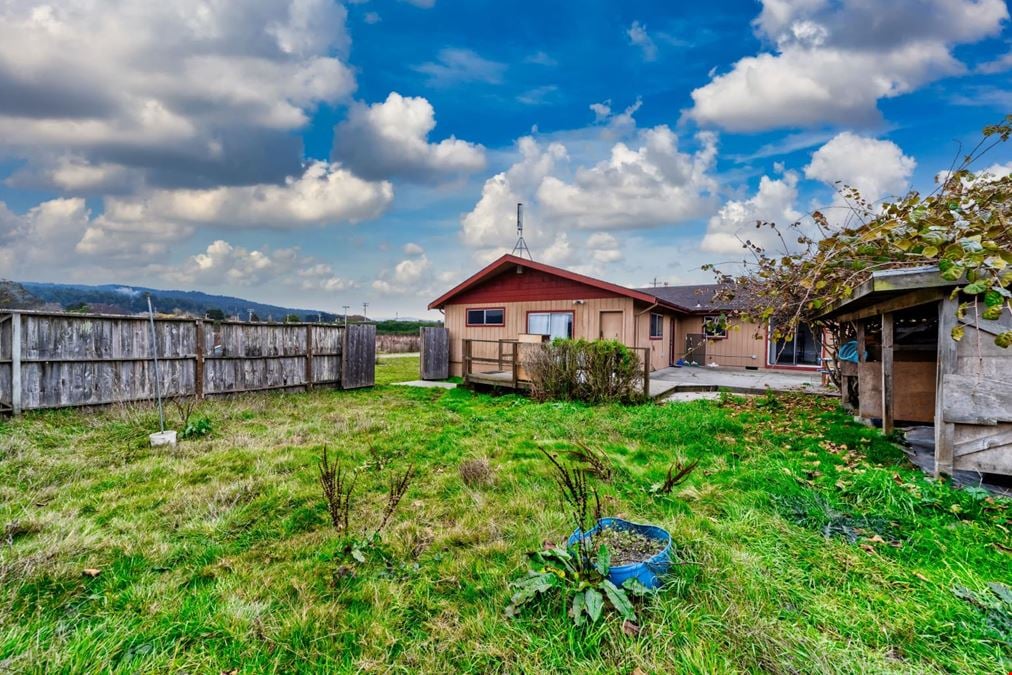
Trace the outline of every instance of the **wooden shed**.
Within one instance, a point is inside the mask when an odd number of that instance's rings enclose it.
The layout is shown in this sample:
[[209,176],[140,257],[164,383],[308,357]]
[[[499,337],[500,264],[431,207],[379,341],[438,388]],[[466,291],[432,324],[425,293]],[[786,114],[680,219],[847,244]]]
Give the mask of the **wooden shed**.
[[[999,321],[978,320],[972,307],[963,319],[956,319],[957,305],[968,298],[951,298],[956,283],[944,280],[935,266],[876,272],[854,292],[851,298],[827,311],[826,316],[855,325],[858,363],[843,363],[842,401],[857,411],[861,417],[881,419],[884,432],[891,433],[896,424],[917,423],[934,425],[934,473],[950,475],[957,471],[1012,475],[1012,349],[1004,349],[994,344],[994,336],[1012,328],[1012,322],[1006,313]],[[951,337],[952,329],[961,322],[965,335],[958,343]]]

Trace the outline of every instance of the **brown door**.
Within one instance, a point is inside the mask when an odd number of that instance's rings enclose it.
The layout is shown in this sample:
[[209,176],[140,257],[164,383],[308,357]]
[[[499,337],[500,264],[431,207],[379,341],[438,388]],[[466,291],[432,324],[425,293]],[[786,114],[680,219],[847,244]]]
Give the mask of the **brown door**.
[[622,311],[602,311],[600,314],[600,333],[599,337],[602,339],[613,339],[624,343],[624,317]]

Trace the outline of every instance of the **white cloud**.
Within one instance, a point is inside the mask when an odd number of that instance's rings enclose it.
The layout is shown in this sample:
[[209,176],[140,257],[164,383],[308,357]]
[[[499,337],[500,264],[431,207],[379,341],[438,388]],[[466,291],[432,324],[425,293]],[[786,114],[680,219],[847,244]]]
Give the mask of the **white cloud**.
[[677,137],[666,125],[640,131],[636,149],[620,142],[612,146],[609,158],[587,168],[578,168],[572,182],[548,175],[538,187],[537,198],[546,218],[579,228],[595,229],[610,228],[638,228],[678,223],[701,215],[710,205],[710,196],[718,186],[710,173],[714,167],[716,155],[716,137],[708,133],[699,134],[700,149],[692,154],[679,151]]
[[0,258],[12,261],[11,269],[36,273],[40,263],[53,271],[63,265],[101,265],[102,261],[114,261],[135,267],[149,263],[166,254],[170,246],[193,235],[199,227],[267,228],[287,229],[357,221],[374,217],[384,210],[393,198],[390,183],[368,183],[335,165],[314,161],[306,167],[303,175],[291,178],[283,185],[262,185],[192,190],[151,190],[127,197],[109,197],[105,199],[103,213],[94,217],[83,198],[60,198],[41,203],[21,216],[12,213],[4,206],[7,233],[0,239]]
[[267,284],[305,291],[318,291],[331,292],[347,290],[356,286],[354,282],[337,276],[331,265],[320,262],[310,256],[303,256],[297,248],[269,249],[252,249],[231,244],[223,240],[215,240],[202,252],[189,257],[179,265],[152,265],[147,270],[169,282],[210,287],[255,287]]
[[706,233],[700,245],[701,250],[712,253],[738,254],[743,252],[743,242],[750,240],[766,247],[776,244],[775,235],[768,230],[760,230],[755,227],[757,221],[775,222],[778,226],[785,227],[801,219],[802,214],[796,210],[798,175],[795,171],[788,171],[779,179],[762,176],[756,194],[745,200],[728,200],[717,213],[709,219]]
[[482,82],[492,84],[502,83],[506,65],[485,59],[472,50],[460,48],[445,48],[439,51],[436,62],[428,62],[415,66],[413,69],[428,76],[428,85],[436,87],[445,87],[468,82]]
[[347,119],[336,127],[333,155],[361,177],[375,179],[398,176],[422,182],[438,181],[448,175],[472,172],[485,167],[485,152],[482,146],[457,139],[452,136],[437,143],[428,143],[428,135],[436,126],[434,110],[430,103],[423,97],[404,97],[392,91],[384,102],[367,105],[356,103],[349,110]]
[[866,201],[875,202],[883,198],[905,194],[909,186],[909,179],[917,163],[912,157],[904,155],[901,149],[894,142],[861,136],[843,131],[816,151],[805,171],[806,178],[819,180],[833,187],[838,182],[857,188]]
[[647,32],[645,25],[638,21],[634,21],[626,32],[630,44],[640,48],[644,61],[654,61],[657,57],[657,46]]
[[[820,235],[814,223],[797,208],[799,175],[794,171],[784,171],[781,163],[775,163],[775,169],[784,175],[779,179],[763,176],[754,195],[744,200],[729,200],[709,219],[706,233],[700,245],[702,251],[726,254],[741,253],[743,241],[751,241],[770,251],[782,252],[795,244],[796,236],[786,236],[783,242],[770,228],[756,228],[757,221],[777,223],[783,234],[789,225],[799,221],[802,232],[814,237]],[[844,132],[837,135],[815,151],[804,171],[805,178],[819,181],[836,191],[847,185],[857,188],[865,199],[873,203],[885,198],[905,194],[916,162],[892,142]],[[820,208],[835,227],[846,223],[851,213],[850,208],[840,194],[836,194],[829,205]]]
[[392,271],[384,270],[377,279],[373,281],[372,288],[379,293],[389,295],[402,295],[425,296],[433,294],[435,290],[432,264],[421,247],[414,244],[409,244],[404,247],[405,254],[409,256],[396,264]]
[[[28,160],[27,172],[50,177],[59,189],[68,183],[49,171],[63,155],[71,155],[79,167],[121,167],[149,185],[204,186],[224,181],[253,183],[279,180],[298,165],[301,144],[291,132],[305,125],[317,104],[343,102],[356,86],[353,73],[342,60],[349,47],[344,8],[332,0],[271,0],[253,5],[185,0],[156,4],[143,0],[112,0],[100,3],[66,0],[44,4],[15,1],[0,6],[0,153]],[[74,190],[101,190],[107,182],[94,176],[70,180]]]
[[[539,184],[555,167],[557,163],[567,157],[566,147],[560,143],[552,143],[544,147],[531,137],[523,137],[517,143],[520,159],[506,171],[497,174],[485,182],[480,199],[472,210],[461,218],[461,237],[466,245],[475,249],[490,250],[510,250],[515,240],[515,230],[511,225],[517,202],[525,202],[529,204]],[[541,222],[529,220],[528,236],[538,237],[541,232]]]
[[716,125],[734,132],[821,125],[867,123],[878,119],[877,100],[902,95],[940,78],[964,72],[966,68],[952,54],[952,46],[997,34],[1009,15],[1003,0],[896,0],[885,4],[855,0],[831,2],[824,0],[763,0],[763,10],[753,24],[758,36],[775,46],[774,51],[743,58],[726,74],[716,75],[711,82],[691,92],[694,104],[687,114],[701,124]]

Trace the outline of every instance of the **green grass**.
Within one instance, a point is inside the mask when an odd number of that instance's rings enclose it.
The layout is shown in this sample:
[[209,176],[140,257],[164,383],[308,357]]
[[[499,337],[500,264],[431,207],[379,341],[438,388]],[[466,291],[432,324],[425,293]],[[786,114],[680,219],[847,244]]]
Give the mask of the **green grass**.
[[[955,595],[956,586],[981,594],[991,581],[1012,584],[1008,504],[922,477],[877,431],[856,425],[829,402],[793,399],[595,407],[564,403],[535,404],[520,397],[382,386],[370,390],[261,395],[205,402],[197,413],[210,418],[214,433],[169,450],[146,445],[158,417],[150,406],[38,413],[0,424],[0,670],[20,672],[295,672],[633,672],[1007,672],[1012,666],[1009,637],[985,610]],[[614,618],[590,628],[574,629],[558,604],[545,603],[512,620],[503,617],[511,580],[524,573],[524,552],[569,534],[538,445],[559,448],[576,439],[606,451],[616,465],[614,483],[602,486],[607,513],[660,524],[672,533],[682,560],[659,595],[638,610],[643,631],[628,638]],[[420,474],[382,540],[387,561],[374,556],[351,577],[337,574],[342,558],[317,487],[317,461],[325,444],[348,464],[386,456],[393,471],[414,463]],[[374,524],[386,487],[386,474],[367,471],[360,482],[358,521]],[[648,495],[674,458],[698,458],[702,465],[672,497]],[[496,473],[492,485],[469,490],[457,475],[461,460],[487,456]],[[417,359],[385,359],[376,371],[383,383],[417,378]],[[94,579],[83,574],[85,567],[102,570]]]

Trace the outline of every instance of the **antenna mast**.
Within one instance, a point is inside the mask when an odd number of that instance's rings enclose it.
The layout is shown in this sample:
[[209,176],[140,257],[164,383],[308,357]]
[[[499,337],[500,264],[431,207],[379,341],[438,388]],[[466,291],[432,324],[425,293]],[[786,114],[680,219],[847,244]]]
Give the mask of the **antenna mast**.
[[517,203],[517,234],[518,238],[513,250],[512,254],[521,258],[526,257],[533,261],[533,257],[524,238],[523,232],[522,203]]

